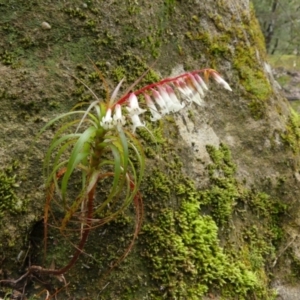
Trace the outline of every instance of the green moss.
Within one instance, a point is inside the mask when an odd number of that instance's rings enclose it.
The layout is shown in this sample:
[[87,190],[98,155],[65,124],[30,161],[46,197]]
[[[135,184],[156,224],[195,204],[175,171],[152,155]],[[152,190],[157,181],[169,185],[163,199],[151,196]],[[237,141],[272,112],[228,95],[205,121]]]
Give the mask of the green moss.
[[16,167],[16,166],[15,162],[12,167],[4,170],[0,171],[0,218],[4,216],[4,214],[10,213],[13,214],[22,212],[24,209],[24,205],[20,199],[16,196],[15,190],[18,186],[15,176],[13,174]]
[[[246,295],[249,290],[260,287],[254,274],[246,270],[246,268],[238,264],[232,262],[219,246],[219,242],[217,236],[217,226],[209,216],[203,216],[199,215],[199,206],[197,201],[190,202],[183,201],[180,210],[176,214],[170,209],[165,210],[154,226],[144,226],[144,232],[151,238],[152,242],[148,244],[150,251],[144,254],[151,260],[152,277],[164,292],[165,297],[160,297],[154,292],[156,299],[174,298],[197,299],[207,293],[210,286],[219,287],[229,284],[235,290],[237,295]],[[161,252],[166,254],[161,258]]]
[[300,115],[295,111],[291,108],[291,113],[290,115],[287,123],[285,132],[281,134],[281,137],[284,143],[290,148],[291,148],[294,153],[297,154],[300,152]]
[[252,99],[248,105],[250,111],[253,118],[256,120],[262,119],[265,115],[266,111],[266,106],[265,102],[261,101],[257,99]]
[[222,143],[218,149],[211,146],[207,146],[207,150],[213,162],[213,163],[208,166],[209,175],[211,183],[211,188],[202,192],[201,195],[202,202],[208,206],[212,212],[213,217],[214,217],[218,224],[223,225],[227,222],[230,217],[237,198],[240,196],[238,184],[234,176],[236,167],[232,162],[230,152],[228,148],[224,145]]
[[5,65],[13,66],[16,65],[16,55],[12,52],[10,52],[6,50],[4,52],[0,53],[0,61]]
[[226,299],[233,299],[233,296],[239,295],[239,299],[250,299],[247,297],[253,293],[257,295],[264,294],[265,299],[269,299],[264,289],[255,273],[240,261],[235,259],[230,255],[225,253],[223,249],[219,246],[218,233],[218,227],[211,217],[201,215],[199,203],[200,197],[194,186],[189,182],[185,182],[186,185],[182,184],[177,186],[176,193],[182,200],[180,207],[177,211],[167,208],[162,210],[159,216],[152,224],[144,225],[143,232],[145,236],[146,247],[142,254],[150,261],[151,275],[155,285],[160,289],[153,289],[150,296],[156,299],[199,299],[209,291],[212,286],[214,290],[219,289]]
[[[197,190],[193,182],[182,174],[181,165],[174,162],[174,168],[171,168],[173,162],[168,163],[168,175],[158,169],[154,169],[152,174],[147,179],[147,188],[144,192],[145,201],[151,216],[150,221],[143,228],[142,242],[143,246],[142,254],[150,264],[149,269],[153,282],[149,296],[155,299],[199,299],[213,289],[218,291],[227,299],[233,299],[237,296],[241,299],[274,299],[274,293],[268,289],[268,280],[265,271],[266,264],[274,258],[275,248],[274,243],[282,237],[280,230],[278,216],[283,213],[285,208],[279,205],[280,202],[264,193],[249,190],[236,180],[235,175],[236,167],[232,160],[229,148],[222,144],[217,148],[207,145],[207,150],[211,158],[212,162],[207,168],[210,181],[208,187],[202,190]],[[239,232],[231,232],[229,222],[234,223],[235,216],[240,214],[236,207],[247,205],[251,210],[244,212],[249,216]],[[220,232],[227,242],[225,248],[221,248],[218,236]],[[254,224],[258,216],[260,220],[260,227]],[[176,198],[177,207],[171,199]],[[245,217],[242,212],[241,221]],[[238,240],[231,238],[239,236]]]
[[[250,22],[245,24],[242,28],[236,31],[239,37],[239,42],[235,47],[233,59],[233,65],[238,73],[240,82],[250,100],[249,107],[251,114],[254,119],[260,119],[265,116],[266,102],[272,94],[272,89],[268,80],[265,74],[262,70],[261,64],[261,60],[266,60],[266,53],[264,41],[258,22],[255,16],[253,8],[251,10]],[[246,31],[249,35],[249,38],[245,40],[245,35]]]
[[[250,16],[250,20],[248,14],[244,18],[244,22],[238,26],[229,26],[224,21],[221,15],[217,14],[212,14],[209,16],[212,22],[218,31],[216,34],[212,35],[200,28],[196,28],[194,24],[191,25],[191,30],[185,33],[186,38],[193,43],[198,42],[205,46],[203,50],[206,56],[210,61],[210,66],[217,69],[219,64],[226,60],[232,61],[233,67],[237,74],[239,83],[244,89],[244,96],[249,102],[249,110],[254,119],[260,119],[264,117],[266,108],[265,102],[272,94],[272,88],[265,74],[262,70],[261,61],[266,59],[266,53],[264,43],[264,38],[261,32],[253,10],[252,8]],[[230,43],[238,38],[234,48],[230,48]],[[195,53],[195,58],[199,58],[197,53]]]
[[115,68],[121,68],[121,73],[125,76],[127,84],[135,82],[145,71],[149,70],[149,71],[145,76],[138,84],[137,86],[144,86],[160,80],[160,78],[153,70],[149,69],[149,67],[145,61],[140,57],[131,53],[125,53],[120,57],[118,58],[116,63],[117,67]]
[[264,73],[261,69],[261,67],[257,60],[256,55],[256,47],[251,48],[245,46],[247,45],[243,42],[235,47],[235,54],[233,63],[235,68],[238,72],[241,83],[247,92],[252,95],[250,97],[264,102],[266,100],[270,97],[272,89],[269,82]]

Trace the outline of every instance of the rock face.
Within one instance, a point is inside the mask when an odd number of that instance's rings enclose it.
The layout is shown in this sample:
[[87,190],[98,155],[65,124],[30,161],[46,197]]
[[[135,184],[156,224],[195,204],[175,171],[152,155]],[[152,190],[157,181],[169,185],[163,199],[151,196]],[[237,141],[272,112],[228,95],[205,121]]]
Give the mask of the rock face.
[[[1,262],[1,275],[3,279],[19,277],[29,264],[62,267],[73,253],[76,242],[71,233],[65,234],[54,229],[61,217],[61,209],[52,211],[46,258],[43,262],[43,212],[45,200],[42,167],[44,154],[57,126],[53,126],[31,147],[38,132],[52,117],[69,110],[76,104],[88,105],[93,99],[81,81],[85,82],[101,98],[106,99],[107,89],[111,89],[124,77],[127,88],[152,64],[152,70],[141,84],[150,83],[170,75],[174,69],[194,70],[207,67],[217,69],[231,86],[233,93],[212,85],[203,106],[190,106],[180,113],[149,126],[157,140],[155,144],[142,129],[136,132],[147,156],[146,176],[141,189],[144,203],[144,224],[139,237],[128,258],[116,268],[110,269],[126,249],[132,238],[135,209],[130,209],[112,222],[93,230],[81,259],[64,277],[70,284],[63,289],[64,283],[48,277],[30,278],[32,282],[46,283],[39,290],[33,290],[22,281],[15,285],[16,292],[25,290],[28,298],[46,290],[60,299],[274,299],[297,299],[299,267],[299,158],[300,120],[298,115],[291,113],[288,101],[282,96],[267,67],[263,39],[249,1],[143,1],[92,1],[48,4],[47,8],[35,0],[22,5],[16,0],[0,6],[4,21],[0,29],[1,150],[2,170],[0,174]],[[41,21],[51,23],[51,30],[42,30]],[[106,194],[107,182],[103,182],[98,195]],[[101,73],[100,78],[93,68],[92,60]],[[0,290],[2,298],[8,290],[4,285]],[[61,200],[57,194],[56,204]]]

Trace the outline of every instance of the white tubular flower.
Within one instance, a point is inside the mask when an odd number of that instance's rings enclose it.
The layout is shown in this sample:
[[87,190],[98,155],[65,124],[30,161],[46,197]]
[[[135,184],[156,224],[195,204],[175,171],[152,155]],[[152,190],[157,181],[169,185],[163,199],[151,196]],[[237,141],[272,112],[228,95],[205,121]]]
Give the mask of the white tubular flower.
[[161,111],[161,114],[164,115],[170,112],[169,111],[169,110],[165,102],[165,101],[159,93],[159,92],[154,89],[151,89],[152,91],[153,96],[156,102],[159,106]]
[[136,115],[142,114],[143,113],[147,111],[145,109],[140,108],[138,103],[138,99],[134,93],[131,93],[128,99],[129,103],[129,106],[127,107],[126,108],[131,116],[135,114]]
[[191,83],[196,90],[197,90],[201,97],[204,97],[204,92],[200,84],[196,81],[195,77],[191,74],[188,75],[190,80],[191,80]]
[[232,90],[229,85],[218,73],[214,72],[212,73],[214,78],[216,82],[220,84],[226,89],[230,91],[232,91]]
[[100,123],[101,126],[105,129],[109,129],[113,127],[113,120],[111,116],[112,112],[110,108],[108,108],[106,112],[106,113],[105,117],[103,117]]
[[188,101],[189,102],[194,102],[199,105],[201,106],[203,102],[198,92],[197,91],[193,91],[194,88],[192,86],[192,90],[186,83],[186,82],[181,79],[180,79],[175,82],[175,83],[178,89],[183,95],[184,99]]
[[118,127],[123,126],[125,125],[126,121],[125,122],[125,118],[122,114],[122,110],[121,105],[117,104],[116,104],[114,113],[113,120],[114,125]]
[[193,92],[187,87],[185,83],[182,79],[179,79],[175,81],[175,84],[179,92],[183,95],[185,101],[186,99],[189,102],[193,101],[192,100],[192,96]]
[[190,79],[187,83],[186,81],[186,86],[192,91],[192,95],[191,98],[192,102],[193,102],[200,106],[203,105],[203,101],[202,96],[204,96],[204,93],[200,85],[197,83],[195,79],[194,78],[194,82],[193,82],[191,77],[188,78]]
[[183,108],[184,108],[185,104],[184,103],[180,103],[180,102],[175,93],[173,89],[168,85],[166,85],[166,91],[168,94],[173,104],[174,112],[176,112]]
[[206,84],[202,78],[197,74],[194,75],[194,76],[196,80],[204,90],[208,90],[208,88]]
[[141,122],[141,121],[138,114],[132,114],[134,115],[130,115],[132,124],[132,132],[134,133],[137,127],[145,127],[145,124]]
[[158,112],[156,107],[154,103],[151,99],[151,98],[148,94],[144,94],[145,100],[148,107],[151,113],[152,117],[149,119],[154,122],[160,119],[161,119],[161,115]]
[[173,101],[167,92],[164,86],[158,86],[159,93],[161,97],[162,97],[165,102],[169,112],[175,112],[179,110],[180,109]]

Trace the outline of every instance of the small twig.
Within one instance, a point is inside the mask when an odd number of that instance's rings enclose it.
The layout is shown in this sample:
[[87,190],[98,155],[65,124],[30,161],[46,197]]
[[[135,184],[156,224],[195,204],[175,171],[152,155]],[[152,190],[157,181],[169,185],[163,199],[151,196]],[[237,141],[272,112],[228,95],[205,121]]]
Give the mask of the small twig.
[[104,288],[105,290],[106,288],[110,283],[111,282],[107,282],[107,283],[100,291],[97,296],[97,299],[99,299],[99,295],[103,292]]
[[278,255],[275,259],[272,265],[273,269],[277,263],[278,260],[282,255],[291,245],[296,239],[298,236],[295,236],[286,246]]
[[27,271],[27,272],[17,279],[15,280],[8,279],[4,280],[0,280],[0,286],[1,284],[8,285],[14,288],[15,286],[16,288],[17,283],[18,283],[29,276],[31,272],[29,271]]

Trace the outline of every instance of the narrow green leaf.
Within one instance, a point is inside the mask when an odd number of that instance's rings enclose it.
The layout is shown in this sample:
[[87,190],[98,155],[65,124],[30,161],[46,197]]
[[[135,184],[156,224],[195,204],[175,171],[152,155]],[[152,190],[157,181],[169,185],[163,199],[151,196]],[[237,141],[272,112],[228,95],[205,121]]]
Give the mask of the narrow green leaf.
[[83,151],[83,147],[85,143],[90,142],[90,139],[94,136],[97,129],[94,127],[90,127],[84,131],[80,136],[73,148],[71,153],[67,167],[67,170],[63,177],[61,187],[62,197],[64,198],[66,194],[67,186],[70,177],[77,165],[83,161],[90,153],[88,152],[81,152]]

